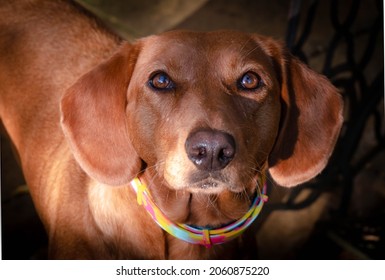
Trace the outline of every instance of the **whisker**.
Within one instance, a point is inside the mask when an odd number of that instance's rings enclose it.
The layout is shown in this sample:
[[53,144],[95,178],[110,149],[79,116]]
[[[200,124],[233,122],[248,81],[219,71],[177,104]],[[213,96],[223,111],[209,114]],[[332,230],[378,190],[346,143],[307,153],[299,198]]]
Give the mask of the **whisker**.
[[261,46],[257,45],[256,46],[245,54],[244,54],[242,58],[246,58],[253,52],[258,49],[260,49],[260,47]]

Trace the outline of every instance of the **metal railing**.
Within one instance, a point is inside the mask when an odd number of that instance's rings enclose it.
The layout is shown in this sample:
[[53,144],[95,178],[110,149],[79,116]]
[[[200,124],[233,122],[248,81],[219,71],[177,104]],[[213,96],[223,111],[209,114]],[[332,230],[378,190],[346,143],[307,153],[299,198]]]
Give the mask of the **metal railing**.
[[[373,55],[379,50],[383,52],[383,3],[379,0],[375,1],[376,8],[373,12],[373,21],[364,28],[360,29],[354,28],[360,9],[365,9],[366,1],[356,0],[348,1],[330,0],[330,8],[329,12],[331,24],[333,31],[330,35],[329,42],[323,54],[323,62],[322,71],[342,93],[345,103],[345,114],[343,127],[333,155],[324,171],[317,178],[290,191],[289,198],[283,203],[267,204],[265,208],[265,219],[273,210],[291,210],[302,209],[311,205],[324,193],[340,188],[339,204],[336,211],[332,216],[337,220],[348,219],[348,209],[352,201],[352,193],[355,187],[355,179],[365,166],[373,160],[376,155],[385,149],[384,88],[384,58]],[[312,34],[312,30],[319,6],[319,0],[302,1],[298,0],[291,0],[286,38],[286,44],[293,54],[308,64],[309,58],[303,50]],[[371,133],[375,136],[375,142],[367,149],[358,149],[360,143],[368,129],[372,129]],[[369,75],[368,70],[370,63],[377,64],[377,73],[373,73],[373,66]],[[346,51],[336,59],[337,50],[343,46]],[[298,199],[305,189],[308,193],[305,199]],[[345,16],[341,19],[341,12],[342,8]],[[263,218],[260,223],[264,222]]]

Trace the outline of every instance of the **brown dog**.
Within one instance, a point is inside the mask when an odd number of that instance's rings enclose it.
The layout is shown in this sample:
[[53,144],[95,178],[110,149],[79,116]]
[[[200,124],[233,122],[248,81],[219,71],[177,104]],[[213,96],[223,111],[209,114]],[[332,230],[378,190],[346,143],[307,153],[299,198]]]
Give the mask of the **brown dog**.
[[50,245],[49,252],[51,258],[125,258],[158,259],[243,257],[239,253],[240,238],[211,248],[190,244],[175,238],[163,231],[136,201],[136,195],[128,183],[138,175],[147,183],[154,201],[168,218],[175,222],[205,227],[218,227],[238,219],[249,209],[261,172],[268,171],[273,179],[282,186],[293,186],[311,179],[324,168],[335,144],[342,121],[342,103],[340,95],[325,77],[315,73],[289,54],[279,43],[265,37],[230,31],[203,33],[176,31],[141,39],[131,45],[104,29],[98,22],[77,6],[66,1],[34,0],[19,0],[0,4],[0,112],[1,119],[17,150],[34,203],[48,233]]

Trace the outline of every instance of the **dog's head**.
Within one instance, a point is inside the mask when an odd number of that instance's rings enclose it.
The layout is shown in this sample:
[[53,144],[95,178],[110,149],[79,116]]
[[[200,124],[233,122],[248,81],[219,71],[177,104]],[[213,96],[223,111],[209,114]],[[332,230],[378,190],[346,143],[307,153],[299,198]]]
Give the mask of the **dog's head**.
[[326,78],[314,72],[292,56],[278,43],[270,38],[230,31],[200,33],[175,31],[142,39],[133,44],[124,43],[114,56],[79,79],[66,93],[61,104],[63,128],[78,163],[90,176],[103,183],[111,185],[126,184],[144,168],[161,184],[169,190],[209,195],[253,193],[258,178],[265,168],[269,170],[271,177],[281,186],[292,186],[302,183],[316,176],[325,166],[335,144],[342,121],[342,101],[337,91]]

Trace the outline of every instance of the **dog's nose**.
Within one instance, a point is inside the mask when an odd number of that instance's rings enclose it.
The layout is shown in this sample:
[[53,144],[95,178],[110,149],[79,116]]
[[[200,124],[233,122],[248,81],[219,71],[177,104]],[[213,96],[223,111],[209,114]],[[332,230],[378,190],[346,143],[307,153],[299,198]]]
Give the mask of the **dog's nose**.
[[212,171],[219,170],[225,168],[233,159],[236,151],[234,138],[230,134],[213,130],[200,130],[191,134],[190,134],[186,141],[185,146],[186,151],[189,158],[199,170]]

